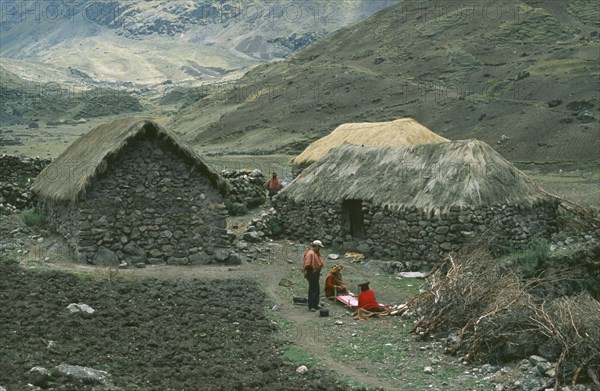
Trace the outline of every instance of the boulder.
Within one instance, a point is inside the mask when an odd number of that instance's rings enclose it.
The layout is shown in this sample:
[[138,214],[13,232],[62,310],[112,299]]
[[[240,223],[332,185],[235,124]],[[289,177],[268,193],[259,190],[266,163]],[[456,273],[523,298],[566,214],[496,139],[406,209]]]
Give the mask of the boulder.
[[120,263],[116,253],[109,249],[105,247],[101,246],[95,253],[92,259],[92,263],[96,265],[109,266],[118,266]]
[[240,265],[242,262],[242,260],[239,254],[234,252],[231,252],[225,263],[228,265]]
[[[38,386],[44,388],[47,386],[48,381],[50,378],[50,372],[44,367],[38,366],[31,368],[27,374],[28,381],[35,386]],[[2,390],[2,387],[0,387],[0,390]]]

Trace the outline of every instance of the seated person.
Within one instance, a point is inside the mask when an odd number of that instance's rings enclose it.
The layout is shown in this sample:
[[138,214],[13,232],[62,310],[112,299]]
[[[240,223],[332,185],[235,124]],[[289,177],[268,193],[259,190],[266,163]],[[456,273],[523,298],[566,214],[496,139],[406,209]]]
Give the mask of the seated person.
[[337,264],[330,269],[329,273],[326,278],[324,291],[326,297],[332,298],[338,295],[343,295],[348,294],[347,286],[345,284],[342,279],[341,271],[344,267],[343,265]]
[[380,305],[377,301],[375,297],[374,291],[369,288],[369,281],[358,285],[359,289],[358,302],[358,309],[364,309],[373,312],[379,312],[383,311]]

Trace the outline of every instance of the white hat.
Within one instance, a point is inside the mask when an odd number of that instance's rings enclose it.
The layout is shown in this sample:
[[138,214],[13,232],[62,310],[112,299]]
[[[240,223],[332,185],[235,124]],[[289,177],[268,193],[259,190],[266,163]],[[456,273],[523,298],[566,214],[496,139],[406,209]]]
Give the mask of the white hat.
[[324,247],[321,241],[319,240],[314,240],[312,243],[313,246],[317,246]]

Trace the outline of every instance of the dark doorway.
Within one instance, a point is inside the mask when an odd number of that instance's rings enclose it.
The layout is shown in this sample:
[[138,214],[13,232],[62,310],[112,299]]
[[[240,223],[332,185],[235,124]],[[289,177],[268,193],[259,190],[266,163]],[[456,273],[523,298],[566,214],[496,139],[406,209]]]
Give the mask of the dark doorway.
[[342,209],[344,218],[345,227],[353,237],[358,239],[362,239],[366,238],[361,200],[344,200],[342,205]]

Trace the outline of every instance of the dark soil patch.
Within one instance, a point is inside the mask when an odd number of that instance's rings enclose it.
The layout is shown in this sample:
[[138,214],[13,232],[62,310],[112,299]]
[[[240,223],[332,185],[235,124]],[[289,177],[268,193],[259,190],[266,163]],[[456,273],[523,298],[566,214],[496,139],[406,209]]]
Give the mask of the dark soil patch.
[[[133,279],[114,283],[57,271],[28,271],[8,262],[0,262],[0,309],[0,384],[11,391],[28,389],[27,373],[34,365],[50,369],[62,363],[90,367],[110,372],[116,390],[343,390],[347,388],[322,371],[314,369],[303,375],[295,373],[296,365],[283,358],[284,341],[275,334],[277,327],[265,314],[270,304],[255,282],[244,280],[179,280]],[[90,318],[69,313],[67,306],[71,303],[86,303],[97,311]],[[92,390],[91,386],[64,382],[59,379],[47,385],[49,390]],[[49,341],[55,341],[55,348],[47,349]]]

